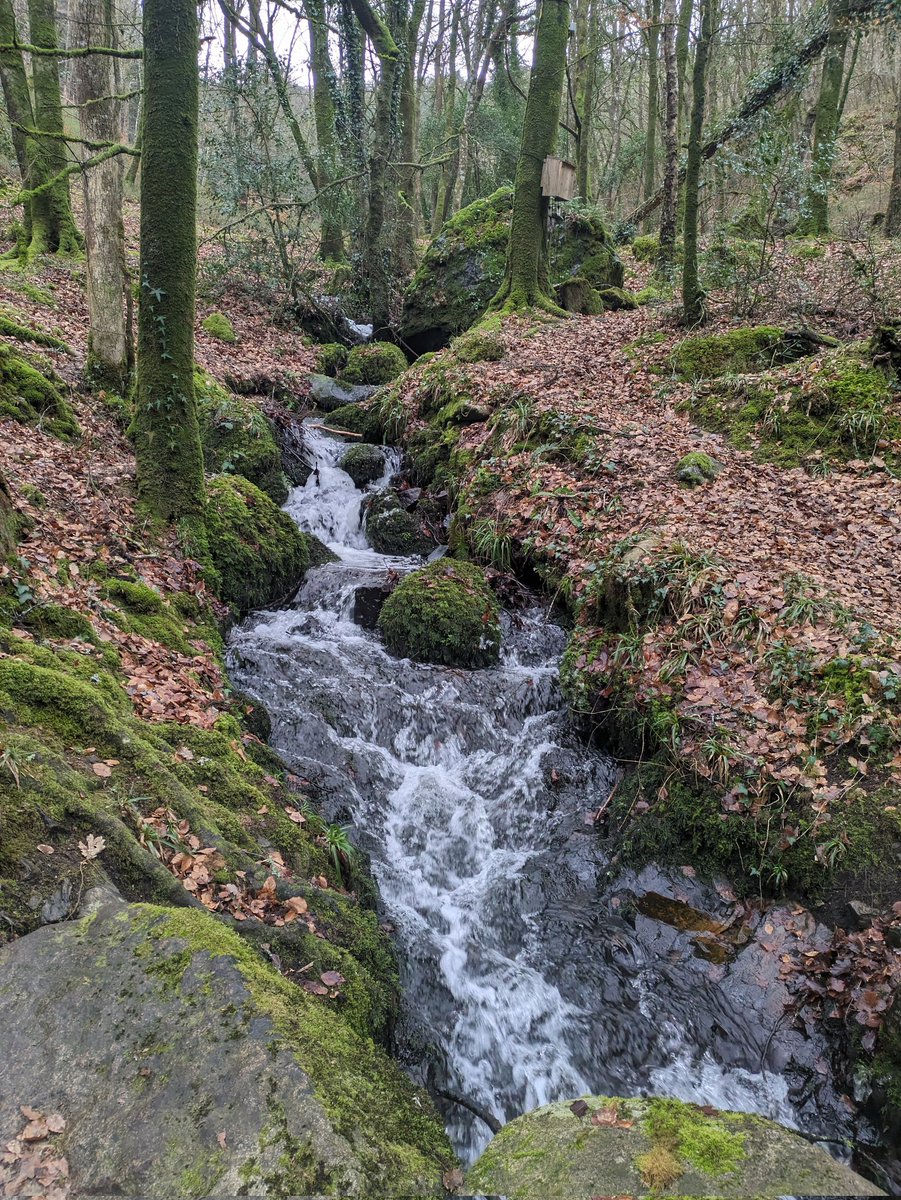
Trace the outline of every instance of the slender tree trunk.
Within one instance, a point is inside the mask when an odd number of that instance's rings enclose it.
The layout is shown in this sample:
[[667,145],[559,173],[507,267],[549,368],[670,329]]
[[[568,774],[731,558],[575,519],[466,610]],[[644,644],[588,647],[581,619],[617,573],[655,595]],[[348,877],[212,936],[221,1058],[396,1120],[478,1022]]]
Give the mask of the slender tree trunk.
[[134,426],[139,497],[153,514],[166,520],[201,517],[204,501],[204,476],[193,375],[196,265],[196,219],[199,86],[197,60],[199,41],[198,9],[195,0],[144,0],[143,29],[145,94],[141,178],[140,306],[138,328],[138,377]]
[[708,63],[714,34],[715,8],[716,0],[701,0],[701,26],[696,48],[693,75],[693,92],[686,165],[684,225],[683,229],[684,251],[682,289],[683,309],[682,317],[683,323],[693,326],[701,322],[705,315],[705,295],[698,280],[698,226],[701,156],[706,99]]
[[541,0],[534,40],[533,60],[523,124],[521,146],[515,181],[514,201],[504,283],[492,303],[492,308],[510,311],[535,306],[561,312],[550,296],[547,275],[546,227],[548,202],[542,195],[541,178],[544,160],[555,149],[564,82],[569,26],[569,6],[567,0]]
[[[117,391],[123,390],[131,369],[131,348],[128,336],[127,310],[132,298],[126,264],[123,214],[123,159],[117,156],[83,173],[89,336],[86,374],[90,383]],[[91,141],[122,142],[122,126],[119,102],[108,98],[119,92],[115,58],[96,55],[73,60],[74,99],[79,108],[82,136]],[[112,47],[116,44],[112,0],[74,0],[69,30],[76,45],[101,44]]]
[[0,564],[13,552],[17,538],[17,518],[10,490],[2,471],[0,471]]
[[846,51],[849,35],[847,0],[834,0],[830,6],[830,30],[823,63],[817,108],[812,157],[811,180],[807,195],[808,216],[804,224],[805,232],[816,236],[828,234],[828,198],[833,160],[838,129],[839,109]]
[[415,71],[417,42],[425,11],[425,0],[414,0],[403,43],[403,60],[401,67],[399,114],[401,125],[400,165],[397,169],[399,180],[397,192],[397,215],[395,223],[395,265],[398,278],[408,275],[415,267],[415,244],[420,225],[420,172],[416,164],[419,145],[416,76]]
[[[48,182],[63,172],[67,164],[63,133],[62,104],[57,57],[34,55],[32,62],[33,110],[36,127],[47,136],[34,137],[37,157],[33,177],[34,185]],[[76,228],[71,208],[68,178],[61,178],[50,188],[31,199],[31,238],[28,251],[29,257],[46,252],[73,253],[81,250],[81,239]],[[28,0],[30,32],[34,45],[49,49],[58,49],[54,0]]]
[[590,166],[598,56],[597,49],[597,12],[593,0],[580,0],[576,17],[576,62],[574,72],[573,103],[578,133],[576,149],[577,193],[586,201],[590,199]]
[[659,55],[661,0],[649,0],[648,7],[647,43],[648,49],[648,96],[646,133],[643,164],[643,198],[648,199],[654,192],[656,173],[658,113],[659,97]]
[[678,130],[677,137],[680,145],[686,123],[686,113],[688,104],[687,89],[691,25],[694,8],[694,0],[679,0],[679,5],[675,43],[676,65],[678,84]]
[[676,60],[676,17],[675,0],[664,0],[664,28],[663,32],[664,48],[665,88],[664,159],[663,201],[660,230],[660,262],[665,265],[672,264],[675,252],[676,226],[678,198],[677,151],[678,95]]
[[321,221],[320,242],[320,255],[325,260],[340,261],[344,255],[344,240],[340,214],[340,195],[333,185],[338,176],[340,162],[338,153],[334,96],[334,70],[329,52],[325,0],[306,0],[311,50],[311,70],[313,94],[313,105],[317,139],[317,170],[315,184],[320,194],[319,207]]
[[[22,54],[17,50],[0,51],[0,77],[7,113],[11,126],[12,139],[23,189],[34,187],[33,170],[35,151],[33,141],[24,130],[34,128],[35,123],[30,91]],[[0,44],[13,45],[17,40],[16,20],[12,0],[0,0]],[[23,227],[18,249],[24,252],[31,240],[31,200],[26,200],[24,207]]]
[[887,235],[891,237],[901,237],[901,80],[899,86],[898,108],[896,116],[894,135],[893,169],[884,228]]
[[451,30],[448,57],[449,66],[448,83],[444,106],[445,121],[444,126],[445,135],[444,153],[451,156],[442,165],[437,187],[435,205],[432,221],[432,236],[437,235],[443,224],[448,218],[454,179],[455,155],[450,153],[456,127],[455,114],[457,99],[456,93],[457,75],[456,59],[458,50],[460,5],[454,4],[452,8]]

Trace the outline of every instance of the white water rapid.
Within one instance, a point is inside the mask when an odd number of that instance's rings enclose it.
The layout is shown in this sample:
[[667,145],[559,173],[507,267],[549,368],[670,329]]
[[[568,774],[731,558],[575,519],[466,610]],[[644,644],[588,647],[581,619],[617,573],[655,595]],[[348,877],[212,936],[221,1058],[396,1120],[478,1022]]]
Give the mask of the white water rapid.
[[[317,469],[285,506],[298,525],[327,543],[339,561],[313,570],[290,608],[253,614],[231,638],[232,672],[238,686],[258,698],[273,718],[273,745],[322,798],[329,819],[352,822],[354,841],[369,853],[387,918],[395,929],[404,997],[397,1030],[397,1054],[413,1075],[433,1088],[460,1156],[469,1161],[489,1141],[489,1129],[472,1109],[491,1112],[500,1122],[545,1102],[587,1093],[627,1094],[646,1089],[759,1112],[836,1136],[842,1110],[815,1071],[785,1074],[810,1057],[767,1009],[766,988],[752,989],[748,968],[718,968],[693,953],[679,930],[633,911],[619,897],[668,885],[661,872],[612,883],[585,810],[597,808],[615,781],[615,764],[582,744],[570,728],[556,680],[565,634],[539,610],[505,617],[503,658],[497,669],[469,672],[416,664],[387,655],[376,634],[353,621],[357,589],[381,588],[389,571],[415,570],[420,559],[389,559],[370,550],[361,520],[362,494],[336,465],[346,446],[308,426],[305,440]],[[398,453],[388,449],[386,475],[369,490],[385,488],[399,464]],[[703,900],[722,904],[710,889]]]

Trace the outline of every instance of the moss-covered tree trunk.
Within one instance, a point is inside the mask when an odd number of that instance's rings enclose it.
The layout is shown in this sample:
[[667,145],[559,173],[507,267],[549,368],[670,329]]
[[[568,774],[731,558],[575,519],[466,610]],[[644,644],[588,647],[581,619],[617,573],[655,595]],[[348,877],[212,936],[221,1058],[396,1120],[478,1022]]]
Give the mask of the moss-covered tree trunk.
[[18,524],[10,490],[2,471],[0,471],[0,563],[13,552],[16,542]]
[[[21,52],[17,50],[0,51],[0,78],[7,114],[11,127],[11,135],[23,189],[28,190],[32,185],[34,147],[25,131],[34,127],[34,115],[26,70]],[[18,39],[15,12],[11,0],[0,0],[0,44],[13,46]],[[26,199],[20,249],[26,249],[31,239],[31,201]]]
[[562,312],[550,297],[547,273],[547,199],[542,195],[541,178],[545,159],[555,148],[565,73],[570,20],[568,0],[541,0],[534,40],[534,50],[515,181],[513,209],[504,282],[492,302],[491,308],[509,311],[536,306]]
[[823,63],[816,113],[810,184],[807,193],[808,214],[803,224],[805,233],[816,236],[828,234],[828,200],[833,160],[837,135],[846,49],[849,37],[848,0],[833,0],[829,8],[830,30]]
[[[444,125],[444,142],[447,147],[452,143],[456,128],[455,113],[457,101],[457,67],[456,63],[459,37],[460,5],[453,4],[448,54],[448,77],[446,93],[443,103]],[[431,230],[433,236],[437,235],[449,215],[450,202],[453,186],[455,165],[453,154],[442,164],[437,184]]]
[[684,252],[682,285],[683,323],[693,326],[704,320],[706,310],[705,297],[698,278],[698,231],[700,178],[702,161],[703,130],[707,93],[708,64],[714,35],[715,9],[716,0],[701,0],[701,25],[695,53],[692,106],[689,127],[684,194]]
[[901,236],[901,85],[899,85],[899,92],[898,109],[895,121],[894,138],[893,169],[888,203],[885,222],[885,231],[888,236],[895,237]]
[[328,46],[328,28],[324,0],[308,0],[306,7],[310,36],[313,107],[317,139],[317,165],[316,186],[319,193],[320,231],[320,255],[325,260],[340,261],[344,255],[344,238],[341,220],[341,196],[335,185],[340,166],[336,127],[336,113],[334,99],[335,74]]
[[135,430],[139,496],[153,514],[169,521],[202,513],[204,480],[193,375],[194,355],[198,125],[198,65],[199,27],[196,0],[143,0],[144,108],[141,173],[140,295]]
[[577,194],[588,202],[590,198],[590,171],[598,59],[597,30],[597,10],[593,0],[580,0],[576,15],[576,66],[574,71],[573,100],[578,133],[576,151]]
[[[65,147],[58,63],[56,56],[35,55],[32,59],[33,110],[35,125],[43,135],[34,138],[37,159],[33,179],[33,186],[55,182],[31,198],[31,236],[28,251],[30,257],[45,252],[74,253],[81,249],[81,239],[76,227],[71,208],[68,177],[58,178],[67,166]],[[32,44],[47,49],[58,49],[55,0],[27,0]]]
[[664,266],[671,264],[675,256],[676,223],[678,199],[677,145],[678,93],[676,57],[676,13],[675,0],[664,0],[664,26],[663,30],[665,94],[663,202],[660,229],[660,264]]
[[418,92],[416,84],[416,48],[425,11],[425,0],[414,0],[403,38],[403,61],[400,67],[401,75],[399,82],[400,150],[401,163],[396,169],[398,181],[394,244],[396,274],[401,278],[411,273],[416,267],[416,239],[419,233],[421,212],[420,173],[415,164],[419,153],[419,137]]
[[[131,368],[131,349],[127,316],[132,295],[126,264],[123,213],[123,162],[119,155],[83,172],[85,242],[87,258],[87,291],[89,311],[88,359],[86,372],[89,383],[119,391],[125,388]],[[115,58],[95,54],[73,60],[74,97],[79,109],[82,135],[86,140],[123,142],[120,102],[108,98],[120,92]],[[70,32],[76,45],[100,44],[114,48],[116,41],[112,0],[74,0],[70,13]]]
[[659,56],[661,0],[648,0],[647,10],[648,88],[647,118],[643,162],[643,196],[647,200],[654,192],[656,173],[659,91]]

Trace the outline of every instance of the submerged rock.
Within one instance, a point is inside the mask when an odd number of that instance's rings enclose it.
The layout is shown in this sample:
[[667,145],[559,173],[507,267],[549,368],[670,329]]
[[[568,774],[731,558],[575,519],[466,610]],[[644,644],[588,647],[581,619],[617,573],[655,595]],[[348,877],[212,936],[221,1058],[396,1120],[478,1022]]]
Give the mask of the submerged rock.
[[563,1200],[592,1195],[655,1195],[775,1198],[787,1195],[864,1196],[884,1195],[876,1186],[832,1159],[825,1151],[776,1123],[751,1115],[698,1107],[669,1099],[628,1100],[594,1097],[549,1105],[513,1120],[497,1135],[468,1174],[465,1186],[473,1193],[504,1196],[512,1200]]
[[67,1124],[59,1148],[68,1160],[73,1191],[80,1195],[108,1193],[154,1197],[249,1194],[258,1196],[440,1194],[440,1174],[454,1163],[452,1151],[426,1094],[418,1092],[382,1050],[357,1034],[335,1012],[282,977],[249,946],[205,912],[123,904],[106,895],[94,914],[74,923],[44,927],[0,950],[0,1015],[5,1033],[0,1061],[0,1139],[4,1144],[22,1130],[22,1104],[61,1114]]

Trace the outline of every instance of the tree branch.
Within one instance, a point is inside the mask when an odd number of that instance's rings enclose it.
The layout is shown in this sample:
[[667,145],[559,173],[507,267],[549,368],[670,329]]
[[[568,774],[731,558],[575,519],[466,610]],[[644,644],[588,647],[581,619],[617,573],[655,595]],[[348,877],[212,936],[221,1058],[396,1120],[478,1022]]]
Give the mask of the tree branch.
[[125,59],[143,59],[143,53],[142,49],[126,50],[98,46],[86,47],[58,48],[41,47],[36,45],[15,41],[11,43],[0,44],[0,52],[12,52],[27,53],[33,56],[63,58],[78,58],[93,55],[101,55]]

